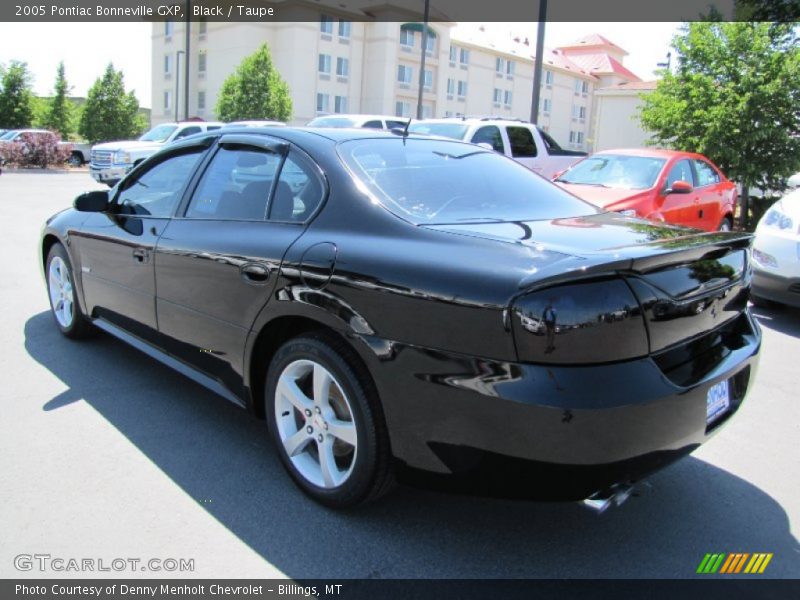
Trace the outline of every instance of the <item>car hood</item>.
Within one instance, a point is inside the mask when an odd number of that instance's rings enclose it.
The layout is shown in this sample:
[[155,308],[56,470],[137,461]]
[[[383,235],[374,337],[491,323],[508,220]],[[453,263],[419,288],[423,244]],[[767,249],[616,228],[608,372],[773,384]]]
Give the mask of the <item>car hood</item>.
[[159,150],[163,145],[163,143],[145,142],[136,140],[132,141],[115,141],[98,144],[92,147],[93,150],[114,151]]
[[571,184],[560,182],[554,182],[560,187],[578,197],[591,203],[604,208],[622,201],[636,200],[649,194],[650,190],[631,189],[619,188],[609,188],[598,186],[575,184]]
[[442,224],[424,226],[436,230],[491,239],[502,242],[527,245],[539,251],[552,252],[570,256],[569,264],[562,263],[557,267],[562,271],[605,269],[626,269],[644,271],[666,265],[700,259],[704,254],[723,248],[748,247],[752,235],[744,233],[704,233],[698,230],[641,219],[625,217],[611,211],[588,216],[540,221],[500,222],[481,222],[465,224]]

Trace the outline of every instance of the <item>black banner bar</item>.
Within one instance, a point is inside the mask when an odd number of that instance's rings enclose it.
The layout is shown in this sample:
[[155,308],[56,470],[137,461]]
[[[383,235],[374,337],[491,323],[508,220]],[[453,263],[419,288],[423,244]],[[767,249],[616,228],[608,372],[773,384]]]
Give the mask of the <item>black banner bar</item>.
[[[422,0],[12,0],[0,2],[0,21],[17,22],[57,22],[168,21],[197,20],[240,22],[302,22],[317,21],[322,14],[354,21],[421,21],[424,4]],[[547,20],[553,22],[651,22],[694,21],[709,18],[744,21],[800,21],[800,0],[560,0],[548,3]],[[538,0],[430,0],[430,20],[442,22],[532,22],[538,20]]]

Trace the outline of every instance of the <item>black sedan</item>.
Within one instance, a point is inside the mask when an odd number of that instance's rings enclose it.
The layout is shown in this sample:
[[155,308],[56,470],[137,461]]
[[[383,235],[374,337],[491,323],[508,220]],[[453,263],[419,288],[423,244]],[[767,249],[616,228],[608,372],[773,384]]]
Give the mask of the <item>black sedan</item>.
[[617,489],[693,451],[737,411],[753,381],[761,335],[747,308],[751,274],[748,234],[699,232],[605,213],[563,191],[512,160],[478,146],[399,133],[336,129],[254,128],[206,133],[172,144],[134,169],[113,190],[87,193],[47,222],[41,240],[42,263],[56,327],[71,339],[101,328],[267,421],[269,433],[290,476],[309,496],[330,506],[347,507],[378,497],[396,479],[474,492],[545,498],[579,499]]

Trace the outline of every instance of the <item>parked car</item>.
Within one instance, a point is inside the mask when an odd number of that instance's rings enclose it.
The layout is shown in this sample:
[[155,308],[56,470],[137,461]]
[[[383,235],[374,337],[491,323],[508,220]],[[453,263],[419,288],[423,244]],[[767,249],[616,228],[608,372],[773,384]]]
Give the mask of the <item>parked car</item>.
[[768,209],[760,220],[756,229],[753,250],[753,296],[754,302],[772,301],[800,308],[800,189],[795,189],[785,195]]
[[761,335],[748,310],[750,234],[706,234],[601,211],[494,151],[456,141],[379,131],[279,128],[219,130],[172,143],[130,172],[114,190],[88,192],[45,223],[40,247],[55,326],[68,338],[82,337],[94,326],[113,335],[267,420],[268,430],[286,470],[301,489],[317,501],[336,507],[352,506],[381,495],[394,474],[403,481],[568,500],[618,492],[625,484],[688,454],[710,438],[739,408],[753,380]]
[[383,129],[404,128],[409,120],[398,117],[381,115],[353,114],[333,114],[331,115],[319,116],[307,123],[307,127],[338,128],[354,128]]
[[609,211],[616,211],[626,215],[677,224],[709,231],[729,231],[732,227],[737,195],[736,188],[712,162],[702,155],[685,152],[651,149],[620,149],[600,152],[583,159],[556,177],[555,182],[568,191]]
[[551,179],[555,174],[564,170],[582,157],[586,156],[586,152],[564,149],[548,134],[532,124],[518,120],[510,120],[491,117],[472,118],[462,117],[434,119],[412,122],[409,128],[411,132],[445,137],[483,145],[492,149],[513,159],[546,178]]
[[[91,146],[87,144],[65,141],[58,141],[59,146],[68,146],[70,153],[67,162],[73,166],[80,166],[89,160],[90,150]],[[5,132],[0,135],[0,144],[7,143],[11,143],[22,140],[24,136],[37,136],[53,133],[48,130],[42,129],[29,129],[3,130]],[[56,133],[57,139],[60,139],[60,135]]]
[[224,125],[219,122],[188,121],[182,122],[165,123],[155,126],[137,140],[133,141],[116,141],[99,144],[94,146],[91,152],[90,175],[97,181],[112,187],[130,170],[167,144],[195,134],[218,129]]

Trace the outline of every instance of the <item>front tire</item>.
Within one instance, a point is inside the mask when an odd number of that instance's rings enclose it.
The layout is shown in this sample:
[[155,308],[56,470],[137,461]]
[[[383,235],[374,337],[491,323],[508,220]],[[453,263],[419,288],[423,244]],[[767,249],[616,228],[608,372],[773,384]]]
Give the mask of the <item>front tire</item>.
[[265,408],[270,434],[284,466],[297,485],[314,500],[332,508],[347,508],[375,499],[389,488],[390,454],[388,437],[381,408],[371,380],[352,349],[332,335],[312,333],[287,341],[276,353],[269,367],[265,388]]
[[51,313],[59,330],[64,336],[74,339],[86,337],[91,332],[91,326],[82,313],[76,299],[74,284],[74,275],[69,257],[65,249],[60,243],[55,243],[49,251],[46,266],[48,296],[50,301]]

